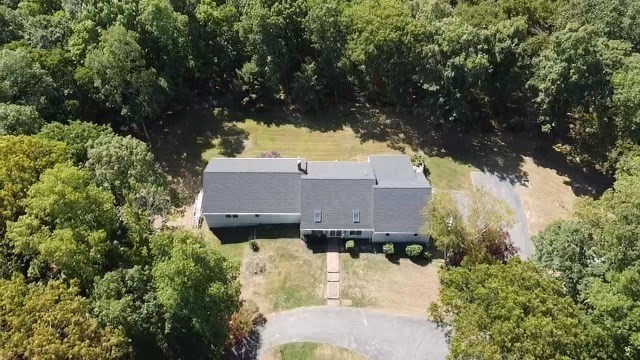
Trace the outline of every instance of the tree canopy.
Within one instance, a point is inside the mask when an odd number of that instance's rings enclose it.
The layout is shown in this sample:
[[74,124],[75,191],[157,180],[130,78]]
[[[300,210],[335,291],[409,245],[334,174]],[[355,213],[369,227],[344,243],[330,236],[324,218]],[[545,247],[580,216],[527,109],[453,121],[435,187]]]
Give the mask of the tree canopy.
[[431,307],[431,314],[436,321],[445,326],[453,326],[454,335],[451,344],[451,358],[468,358],[501,359],[507,357],[527,359],[577,359],[585,357],[585,347],[588,343],[586,325],[577,306],[566,295],[562,284],[544,274],[532,264],[514,260],[505,265],[479,265],[472,268],[455,268],[442,273],[441,281],[443,288],[440,298],[441,303]]

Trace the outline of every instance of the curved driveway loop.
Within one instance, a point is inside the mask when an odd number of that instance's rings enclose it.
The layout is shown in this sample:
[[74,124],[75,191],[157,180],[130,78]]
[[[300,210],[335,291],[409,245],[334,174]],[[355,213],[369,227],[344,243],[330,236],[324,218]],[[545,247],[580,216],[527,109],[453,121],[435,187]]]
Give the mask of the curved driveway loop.
[[293,342],[314,342],[325,343],[346,348],[374,359],[388,360],[397,359],[444,360],[449,351],[443,331],[434,324],[424,319],[383,313],[364,309],[324,306],[301,308],[275,314],[269,318],[261,332],[261,346],[257,354],[262,355],[273,347]]

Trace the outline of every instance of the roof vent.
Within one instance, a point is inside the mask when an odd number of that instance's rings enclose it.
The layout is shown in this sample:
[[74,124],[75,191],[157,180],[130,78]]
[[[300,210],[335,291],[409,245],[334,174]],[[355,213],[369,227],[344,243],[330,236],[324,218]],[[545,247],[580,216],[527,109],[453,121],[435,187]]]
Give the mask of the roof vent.
[[297,157],[297,162],[298,170],[303,173],[306,174],[307,174],[307,161],[303,158]]

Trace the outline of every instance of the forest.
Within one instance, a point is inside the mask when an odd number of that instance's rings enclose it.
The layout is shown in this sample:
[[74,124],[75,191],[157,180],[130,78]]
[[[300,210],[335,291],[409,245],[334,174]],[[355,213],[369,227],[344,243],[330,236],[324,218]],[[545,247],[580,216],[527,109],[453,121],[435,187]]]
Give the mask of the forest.
[[488,223],[491,244],[464,240],[472,230],[440,228],[441,242],[456,257],[443,272],[441,302],[429,312],[440,324],[453,328],[451,358],[632,359],[640,358],[640,47],[640,0],[0,0],[0,294],[0,358],[9,358],[161,358],[218,358],[251,324],[251,314],[239,300],[238,267],[190,232],[154,229],[152,221],[170,211],[174,197],[168,177],[149,150],[150,128],[162,127],[165,115],[179,112],[202,98],[228,108],[253,111],[283,108],[306,114],[354,102],[413,116],[405,125],[417,132],[456,133],[509,132],[562,152],[571,163],[609,175],[616,181],[599,199],[582,199],[572,219],[554,223],[535,238],[537,253],[532,263],[509,259],[498,221]]

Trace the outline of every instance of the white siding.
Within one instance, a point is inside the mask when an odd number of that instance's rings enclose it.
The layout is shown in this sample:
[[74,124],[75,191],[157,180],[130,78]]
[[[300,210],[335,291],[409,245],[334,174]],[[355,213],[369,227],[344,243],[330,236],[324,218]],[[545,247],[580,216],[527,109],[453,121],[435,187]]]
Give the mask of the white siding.
[[[371,239],[373,234],[373,230],[369,229],[334,229],[340,231],[340,235],[335,236],[347,239]],[[325,230],[307,229],[301,229],[301,235],[311,235],[312,231],[323,231],[326,236],[330,236],[330,229]],[[362,231],[362,235],[351,235],[349,231]]]
[[[387,233],[383,232],[375,232],[373,235],[372,242],[378,242],[382,243],[391,242],[411,242],[428,243],[429,238],[422,235],[418,233],[418,236],[413,235],[416,233],[400,232],[391,232]],[[389,233],[389,236],[385,235]]]
[[[209,214],[203,214],[209,228],[233,227],[242,226],[253,226],[263,224],[295,224],[300,223],[300,214],[296,213],[276,214],[267,213],[247,214]],[[231,215],[230,219],[227,215]],[[232,217],[235,215],[238,217]]]

